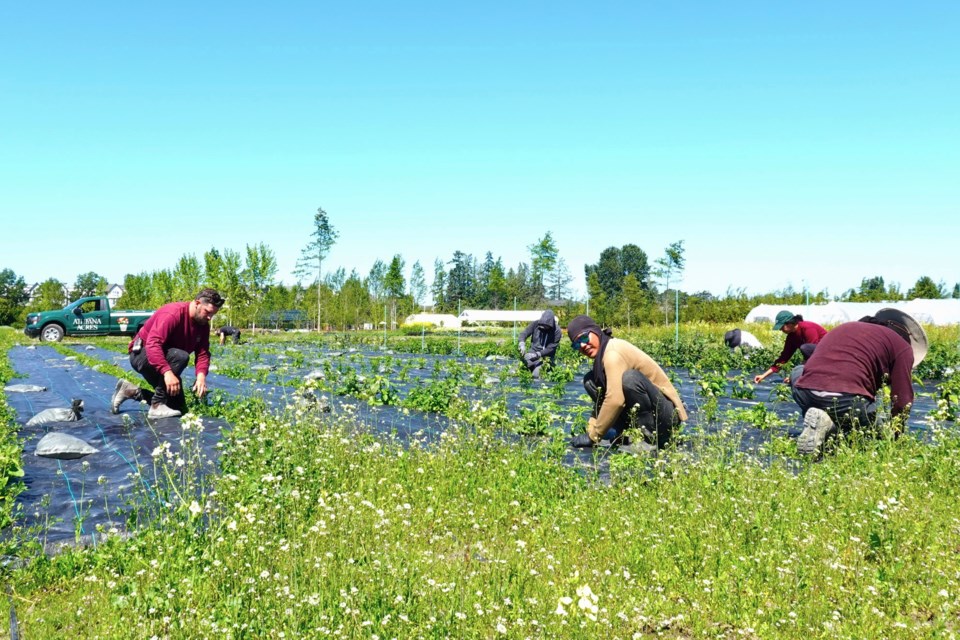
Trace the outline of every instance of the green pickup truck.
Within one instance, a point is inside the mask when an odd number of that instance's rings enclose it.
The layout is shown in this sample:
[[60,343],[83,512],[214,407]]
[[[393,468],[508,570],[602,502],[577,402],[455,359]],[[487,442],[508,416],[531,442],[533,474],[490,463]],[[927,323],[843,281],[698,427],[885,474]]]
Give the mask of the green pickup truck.
[[40,337],[41,341],[58,342],[65,336],[94,335],[128,335],[133,336],[155,311],[145,311],[111,310],[108,298],[101,296],[91,296],[78,299],[62,309],[28,314],[26,318],[25,334],[30,337]]

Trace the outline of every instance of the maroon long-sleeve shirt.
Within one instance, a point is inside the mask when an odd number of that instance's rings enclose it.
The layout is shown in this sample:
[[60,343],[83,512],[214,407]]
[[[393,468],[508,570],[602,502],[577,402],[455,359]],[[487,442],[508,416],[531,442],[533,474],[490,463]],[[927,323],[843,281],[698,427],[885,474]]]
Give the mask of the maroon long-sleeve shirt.
[[779,372],[782,365],[789,361],[795,352],[804,344],[818,344],[828,332],[820,325],[810,321],[799,321],[796,330],[787,335],[783,350],[771,368],[775,372]]
[[884,326],[862,322],[848,322],[835,327],[820,341],[814,353],[805,365],[802,375],[796,382],[796,386],[806,389],[859,395],[874,400],[884,381],[885,376],[889,376],[892,400],[892,415],[898,415],[913,402],[912,373],[914,358],[910,344],[894,331]]
[[209,346],[210,328],[208,324],[197,323],[192,320],[189,313],[190,302],[174,302],[163,306],[156,310],[139,331],[137,336],[143,339],[148,362],[162,375],[171,368],[164,355],[165,350],[172,348],[180,349],[188,353],[195,353],[195,367],[196,373],[208,374],[210,357]]

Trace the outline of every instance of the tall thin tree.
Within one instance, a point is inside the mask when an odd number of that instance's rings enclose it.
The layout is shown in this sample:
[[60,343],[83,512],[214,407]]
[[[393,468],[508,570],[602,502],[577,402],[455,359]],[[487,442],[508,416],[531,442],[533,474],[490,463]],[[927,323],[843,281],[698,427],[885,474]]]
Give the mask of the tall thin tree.
[[321,331],[321,290],[323,281],[322,276],[322,262],[340,235],[330,222],[327,214],[322,208],[318,208],[314,218],[314,229],[311,235],[312,239],[302,251],[300,259],[293,274],[299,279],[304,277],[312,272],[312,264],[316,262],[317,274],[317,330]]

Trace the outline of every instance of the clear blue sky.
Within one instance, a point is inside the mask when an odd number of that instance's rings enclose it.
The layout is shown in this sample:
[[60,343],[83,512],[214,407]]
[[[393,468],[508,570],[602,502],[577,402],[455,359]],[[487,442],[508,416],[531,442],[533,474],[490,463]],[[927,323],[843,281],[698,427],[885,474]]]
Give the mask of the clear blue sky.
[[69,282],[88,270],[120,282],[125,273],[171,268],[181,255],[264,242],[278,255],[279,278],[287,283],[320,205],[341,234],[325,265],[367,273],[376,258],[419,260],[431,279],[434,260],[460,250],[482,260],[488,249],[508,267],[529,261],[528,247],[550,231],[583,292],[583,267],[608,246],[637,243],[654,261],[672,241],[685,240],[687,265],[681,289],[722,294],[730,287],[756,294],[790,286],[839,293],[876,274],[907,289],[923,274],[952,286],[960,280],[960,2],[485,2],[280,2],[266,3],[7,2],[0,7],[0,263],[31,282],[53,277]]

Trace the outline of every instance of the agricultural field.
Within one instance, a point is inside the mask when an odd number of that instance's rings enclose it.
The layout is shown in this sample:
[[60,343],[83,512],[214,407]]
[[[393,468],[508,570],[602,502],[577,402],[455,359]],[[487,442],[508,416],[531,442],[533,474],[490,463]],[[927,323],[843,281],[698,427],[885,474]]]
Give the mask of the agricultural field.
[[[905,437],[847,441],[820,463],[799,458],[795,445],[800,419],[785,384],[751,381],[780,351],[775,339],[748,361],[722,347],[723,326],[687,325],[675,343],[672,328],[620,332],[665,366],[692,416],[675,447],[655,455],[635,447],[571,450],[566,441],[585,426],[590,407],[580,381],[588,365],[564,340],[556,365],[537,381],[519,364],[510,332],[472,336],[260,334],[242,345],[213,346],[212,395],[182,419],[147,421],[146,407],[128,401],[115,416],[108,407],[117,377],[140,382],[129,366],[121,338],[42,346],[0,329],[0,371],[5,385],[31,384],[47,390],[4,394],[2,416],[10,439],[0,443],[0,462],[9,466],[3,570],[12,612],[22,637],[240,638],[255,637],[482,637],[743,638],[952,636],[960,623],[960,522],[956,518],[960,456],[956,420],[960,405],[960,358],[956,328],[931,331],[932,351],[917,373],[918,394]],[[99,451],[73,461],[33,456],[38,441],[49,431],[66,431]],[[85,402],[80,421],[28,427],[27,420],[46,408],[67,407],[75,397]]]

